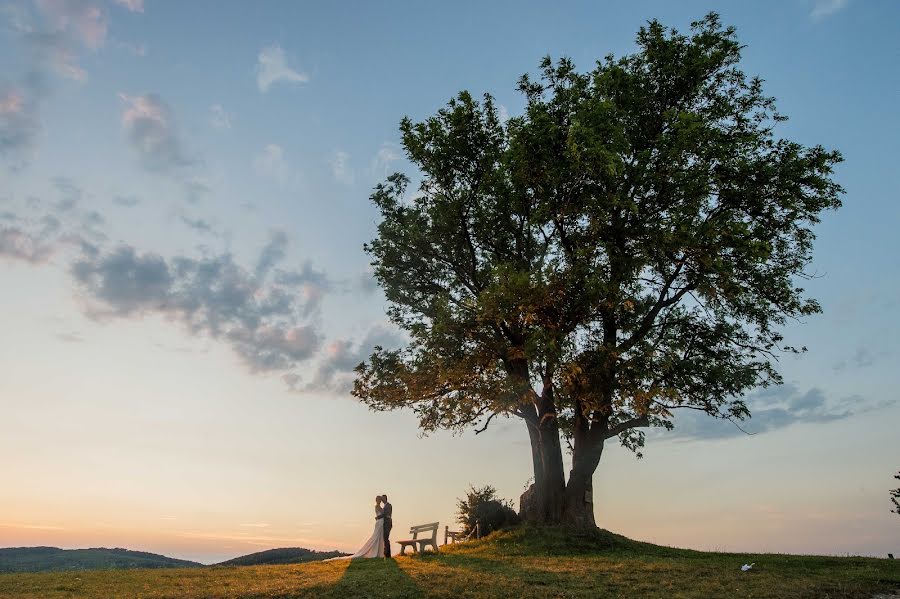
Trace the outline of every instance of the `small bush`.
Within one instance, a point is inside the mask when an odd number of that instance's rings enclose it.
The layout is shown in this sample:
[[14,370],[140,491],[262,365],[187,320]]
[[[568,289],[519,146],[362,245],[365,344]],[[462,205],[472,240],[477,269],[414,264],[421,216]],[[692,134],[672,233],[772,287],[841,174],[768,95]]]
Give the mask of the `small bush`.
[[462,525],[464,534],[468,535],[474,530],[476,522],[480,522],[480,535],[483,536],[498,529],[514,526],[519,523],[519,518],[510,501],[497,497],[496,489],[488,484],[480,488],[470,487],[464,499],[458,499],[457,510],[457,521]]

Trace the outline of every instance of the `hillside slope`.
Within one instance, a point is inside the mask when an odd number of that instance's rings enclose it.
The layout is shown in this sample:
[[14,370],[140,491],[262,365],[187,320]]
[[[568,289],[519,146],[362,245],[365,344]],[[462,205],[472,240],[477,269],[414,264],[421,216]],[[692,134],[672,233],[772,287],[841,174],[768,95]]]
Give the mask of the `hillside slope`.
[[241,566],[264,565],[277,565],[301,563],[321,560],[348,555],[342,552],[336,551],[323,552],[301,548],[280,548],[267,550],[246,555],[219,563],[214,566]]
[[156,554],[119,548],[98,548],[66,550],[53,547],[0,548],[0,572],[33,572],[101,569],[168,568],[179,568],[200,567],[199,563],[172,558]]
[[[617,597],[678,598],[847,598],[872,599],[876,594],[900,592],[900,562],[888,559],[707,553],[661,547],[637,542],[606,532],[574,538],[556,529],[525,529],[496,533],[482,540],[444,548],[438,555],[352,561],[318,562],[279,566],[254,566],[178,569],[103,571],[0,575],[0,598],[57,599],[76,597],[89,599],[182,597],[187,599],[214,598],[367,598],[380,599],[413,597],[542,599],[552,597],[603,599]],[[752,571],[742,572],[740,568],[744,562],[756,562]]]

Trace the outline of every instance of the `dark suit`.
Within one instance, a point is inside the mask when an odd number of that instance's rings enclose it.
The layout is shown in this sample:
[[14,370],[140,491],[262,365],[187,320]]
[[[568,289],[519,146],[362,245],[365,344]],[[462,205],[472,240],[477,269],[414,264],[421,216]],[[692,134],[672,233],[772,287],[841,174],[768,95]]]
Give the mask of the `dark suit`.
[[384,546],[384,555],[387,559],[391,557],[390,534],[392,527],[392,506],[389,502],[385,502],[382,514],[376,517],[376,519],[381,518],[384,520],[383,528]]

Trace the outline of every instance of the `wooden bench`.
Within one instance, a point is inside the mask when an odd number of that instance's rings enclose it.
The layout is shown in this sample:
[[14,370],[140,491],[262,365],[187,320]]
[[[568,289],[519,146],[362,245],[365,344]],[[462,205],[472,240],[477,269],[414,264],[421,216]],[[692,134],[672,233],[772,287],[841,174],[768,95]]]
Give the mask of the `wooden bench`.
[[[401,541],[397,541],[401,548],[400,555],[404,555],[407,546],[412,547],[414,553],[423,552],[425,547],[430,545],[436,553],[438,549],[436,542],[437,531],[439,526],[438,521],[433,523],[414,526],[410,528],[411,539]],[[425,534],[430,532],[430,537],[419,538],[419,534]]]
[[467,536],[461,531],[453,531],[449,530],[449,526],[445,526],[445,535],[444,544],[462,542],[466,541],[472,538],[480,538],[480,522],[476,521],[475,527],[473,529]]

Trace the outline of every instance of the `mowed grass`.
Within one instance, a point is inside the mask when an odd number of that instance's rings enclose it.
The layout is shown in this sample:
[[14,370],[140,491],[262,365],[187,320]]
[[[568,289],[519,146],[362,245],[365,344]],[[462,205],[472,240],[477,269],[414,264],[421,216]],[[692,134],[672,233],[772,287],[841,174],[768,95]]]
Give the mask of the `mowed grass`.
[[[474,598],[633,597],[697,598],[726,597],[833,598],[856,597],[869,599],[880,593],[900,593],[900,562],[887,559],[709,553],[667,548],[636,542],[608,532],[574,537],[559,529],[521,529],[499,533],[480,541],[445,548],[439,554],[383,560],[324,562],[279,566],[223,567],[192,569],[82,571],[69,573],[0,574],[0,597],[60,598],[81,597],[94,599],[183,597],[188,598],[275,598],[306,597],[339,598],[470,597]],[[757,562],[752,571],[741,573],[740,566],[746,562]]]

